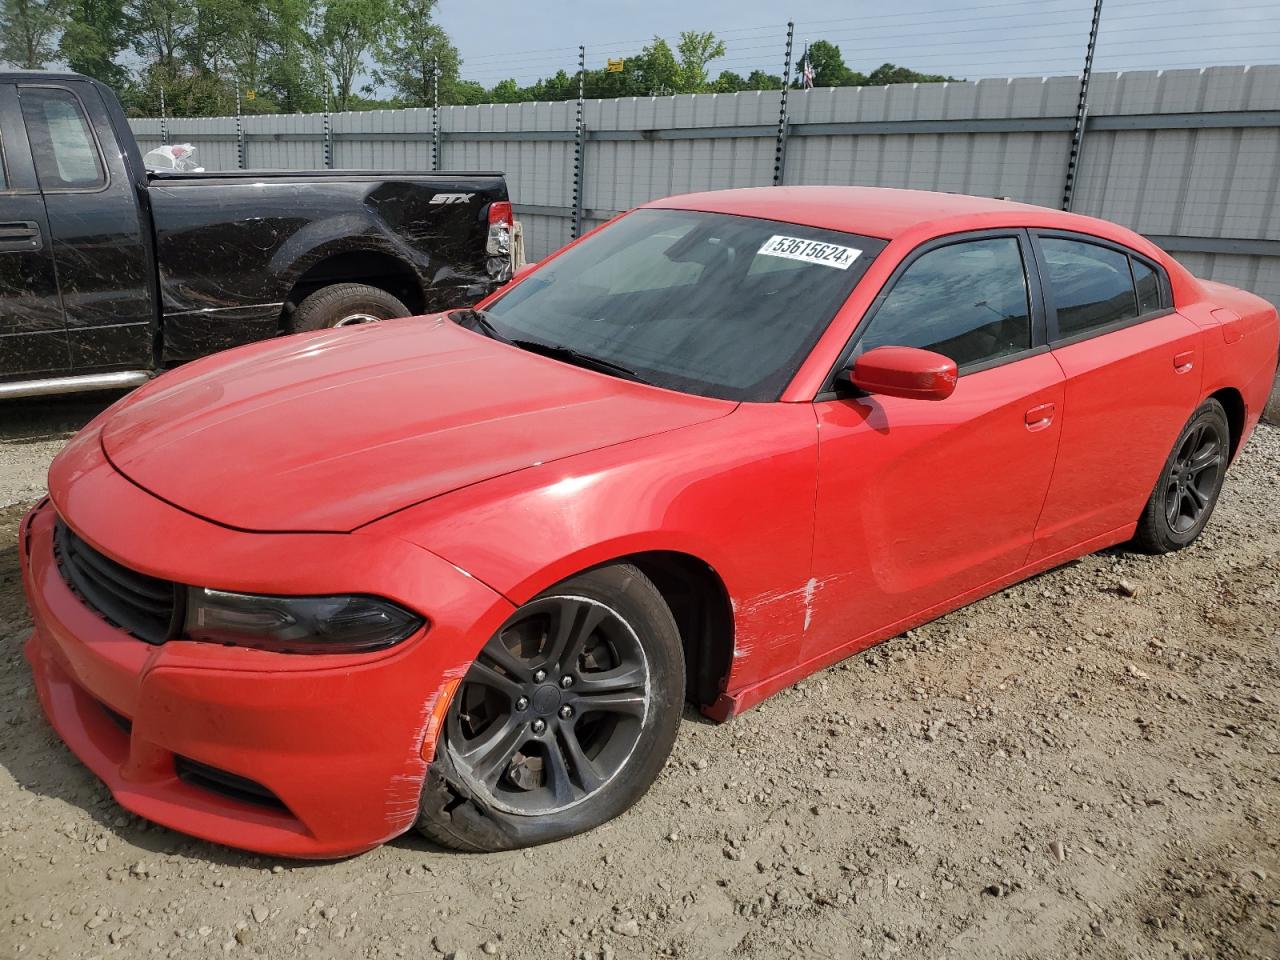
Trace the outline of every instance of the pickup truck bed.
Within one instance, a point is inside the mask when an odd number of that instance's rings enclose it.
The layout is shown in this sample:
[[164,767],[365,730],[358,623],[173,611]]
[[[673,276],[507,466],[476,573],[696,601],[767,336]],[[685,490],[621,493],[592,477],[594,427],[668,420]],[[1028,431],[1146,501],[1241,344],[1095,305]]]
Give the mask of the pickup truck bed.
[[[148,172],[114,95],[100,83],[75,74],[0,72],[0,397],[136,383],[158,370],[221,349],[296,329],[425,312],[473,303],[510,277],[510,204],[503,175],[497,172],[253,171],[214,173]],[[343,317],[330,290],[346,293],[349,316]]]

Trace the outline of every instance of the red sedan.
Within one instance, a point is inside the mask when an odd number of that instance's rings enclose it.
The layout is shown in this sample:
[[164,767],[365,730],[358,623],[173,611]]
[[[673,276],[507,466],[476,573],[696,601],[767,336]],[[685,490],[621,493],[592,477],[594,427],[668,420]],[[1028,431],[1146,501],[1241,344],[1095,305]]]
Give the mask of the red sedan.
[[722,191],[661,200],[616,219],[517,279],[476,309],[288,337],[207,358],[160,377],[103,413],[70,443],[50,468],[49,494],[20,529],[25,584],[36,627],[26,648],[45,712],[64,740],[130,810],[184,832],[265,853],[324,858],[363,851],[413,827],[458,849],[494,850],[565,838],[617,816],[645,792],[666,760],[686,701],[722,721],[804,676],[913,626],[1069,559],[1123,541],[1155,553],[1188,546],[1209,520],[1229,465],[1253,430],[1277,369],[1277,310],[1257,296],[1197,279],[1141,236],[1100,220],[1002,201],[890,189],[794,187]]

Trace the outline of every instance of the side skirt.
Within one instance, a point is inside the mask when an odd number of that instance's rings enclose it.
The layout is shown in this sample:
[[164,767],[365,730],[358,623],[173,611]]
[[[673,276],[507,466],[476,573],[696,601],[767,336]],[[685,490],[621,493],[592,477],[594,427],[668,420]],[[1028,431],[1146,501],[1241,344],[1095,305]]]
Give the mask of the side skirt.
[[728,720],[807,676],[915,627],[926,623],[1005,588],[1074,559],[1131,539],[1136,527],[1135,523],[1127,525],[1031,563],[1007,575],[988,582],[924,610],[811,658],[774,676],[734,692],[725,692],[701,712],[715,721]]

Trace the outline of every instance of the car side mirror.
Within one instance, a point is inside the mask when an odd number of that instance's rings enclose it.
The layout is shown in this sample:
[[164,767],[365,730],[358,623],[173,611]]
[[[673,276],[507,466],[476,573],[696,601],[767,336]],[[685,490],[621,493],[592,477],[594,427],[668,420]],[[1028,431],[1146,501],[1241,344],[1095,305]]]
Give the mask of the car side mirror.
[[882,346],[870,350],[858,357],[847,372],[849,382],[859,389],[871,394],[926,400],[944,400],[953,393],[959,377],[956,362],[942,354],[917,348],[900,346]]

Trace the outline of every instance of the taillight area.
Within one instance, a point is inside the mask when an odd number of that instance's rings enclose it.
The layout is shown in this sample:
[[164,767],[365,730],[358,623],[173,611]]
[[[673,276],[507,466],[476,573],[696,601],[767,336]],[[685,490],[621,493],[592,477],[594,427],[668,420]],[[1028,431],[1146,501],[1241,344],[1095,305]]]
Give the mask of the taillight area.
[[496,201],[489,204],[488,217],[488,222],[492,225],[499,223],[505,223],[509,228],[513,219],[513,211],[512,204],[508,201]]
[[510,277],[511,240],[513,225],[513,209],[510,201],[493,201],[488,206],[488,220],[489,228],[486,249],[489,258],[488,271],[491,276],[500,281],[504,281]]

